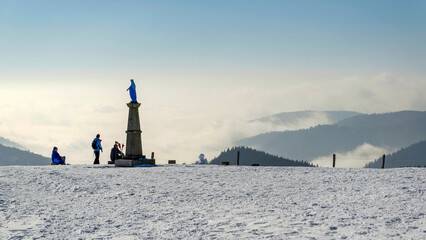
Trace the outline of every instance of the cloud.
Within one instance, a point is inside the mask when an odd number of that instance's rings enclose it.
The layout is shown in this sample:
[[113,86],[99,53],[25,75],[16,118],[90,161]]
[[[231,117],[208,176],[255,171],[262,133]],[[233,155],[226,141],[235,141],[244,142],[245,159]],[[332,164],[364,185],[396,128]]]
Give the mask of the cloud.
[[[161,143],[170,142],[169,149],[167,144],[163,145],[170,156],[181,156],[181,161],[195,162],[199,154],[204,153],[209,160],[218,155],[220,151],[232,146],[237,140],[269,131],[276,131],[291,130],[329,123],[328,119],[320,115],[298,122],[293,125],[279,125],[264,123],[248,123],[249,120],[268,115],[281,111],[304,110],[308,109],[317,110],[347,110],[371,113],[376,112],[387,112],[408,109],[423,110],[426,106],[426,96],[421,97],[421,108],[416,108],[413,98],[418,96],[412,93],[420,92],[426,88],[423,82],[407,79],[407,81],[390,73],[385,72],[373,76],[361,77],[352,77],[335,80],[297,84],[288,86],[284,88],[277,88],[265,86],[243,86],[234,91],[225,88],[210,91],[218,94],[214,95],[215,103],[209,102],[209,98],[195,98],[200,100],[186,106],[194,109],[185,113],[181,122],[172,121],[166,126],[173,126],[173,130],[167,136],[172,136]],[[374,159],[391,150],[366,145],[352,153],[357,157],[367,157],[367,161],[360,161],[353,167],[362,167],[366,162]],[[371,159],[361,153],[363,150],[375,156]],[[206,109],[195,107],[202,104]],[[353,166],[349,163],[342,166]],[[192,91],[200,93],[204,91]]]
[[[388,147],[379,147],[372,145],[368,143],[363,143],[351,151],[342,153],[336,153],[336,167],[343,168],[362,168],[366,164],[379,158],[384,154],[387,154],[395,151],[396,149]],[[311,161],[312,164],[317,165],[321,167],[332,167],[332,162],[333,156],[332,155],[328,156],[325,156],[317,158]]]
[[[425,110],[426,104],[426,96],[423,92],[426,87],[426,81],[420,77],[403,77],[386,72],[370,76],[359,76],[317,80],[314,76],[298,81],[290,81],[283,75],[280,79],[268,80],[268,84],[261,84],[261,78],[257,84],[246,84],[242,81],[213,84],[162,84],[146,81],[137,81],[138,97],[142,104],[140,112],[144,153],[148,155],[153,151],[159,163],[166,163],[168,159],[175,159],[179,162],[193,163],[198,160],[199,153],[203,153],[210,160],[237,140],[269,131],[304,128],[328,121],[322,116],[318,115],[311,119],[290,125],[279,125],[260,123],[249,123],[250,120],[271,115],[278,112],[284,112],[306,110],[348,110],[368,113],[397,111],[402,109]],[[65,92],[60,84],[44,88],[32,87],[27,89],[15,88],[0,88],[0,107],[3,113],[0,128],[0,136],[6,137],[27,147],[32,151],[48,156],[53,145],[60,147],[62,154],[69,156],[70,163],[93,163],[90,143],[96,134],[100,132],[106,152],[101,156],[101,162],[107,163],[109,152],[115,140],[125,143],[128,110],[126,103],[130,100],[127,92],[128,80],[119,83],[98,85],[69,85]],[[377,150],[371,149],[380,156],[385,152],[381,149]],[[53,97],[58,92],[62,94],[58,97]]]
[[294,130],[303,129],[318,125],[331,124],[337,121],[328,116],[327,113],[320,111],[305,111],[303,112],[295,112],[283,114],[278,114],[250,121],[251,126],[255,124],[264,129],[264,132],[271,131],[277,131]]
[[120,109],[118,107],[110,105],[96,105],[96,108],[95,106],[94,111],[101,113],[116,113],[120,111]]
[[[316,110],[349,110],[368,113],[396,111],[403,109],[425,110],[426,106],[426,97],[420,95],[426,87],[426,82],[424,79],[412,77],[402,77],[386,72],[371,76],[356,76],[317,81],[303,81],[297,84],[291,85],[282,90],[277,90],[272,93],[275,99],[281,99],[280,103],[283,109],[290,109],[303,110],[307,109]],[[278,104],[270,103],[276,106]]]

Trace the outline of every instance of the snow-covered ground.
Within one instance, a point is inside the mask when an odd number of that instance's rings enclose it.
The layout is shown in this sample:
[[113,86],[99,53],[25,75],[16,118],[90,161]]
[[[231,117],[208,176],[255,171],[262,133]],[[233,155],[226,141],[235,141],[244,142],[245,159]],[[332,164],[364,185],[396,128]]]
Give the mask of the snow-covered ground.
[[195,239],[345,239],[426,239],[426,168],[381,169],[341,169],[319,168],[269,167],[205,166],[187,165],[161,166],[153,168],[116,168],[105,166],[70,165],[66,166],[24,167],[0,167],[0,239]]

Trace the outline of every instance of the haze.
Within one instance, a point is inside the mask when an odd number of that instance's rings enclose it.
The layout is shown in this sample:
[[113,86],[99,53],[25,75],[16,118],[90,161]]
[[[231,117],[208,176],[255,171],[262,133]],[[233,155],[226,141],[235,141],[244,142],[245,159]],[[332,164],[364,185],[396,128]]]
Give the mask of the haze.
[[249,123],[250,120],[281,112],[305,110],[344,110],[368,113],[426,109],[426,14],[426,3],[422,1],[77,1],[22,1],[2,0],[0,4],[0,135],[27,147],[33,152],[49,157],[53,146],[59,147],[59,152],[67,157],[70,164],[91,164],[94,158],[90,143],[97,133],[101,134],[105,151],[101,156],[101,163],[106,163],[109,158],[109,151],[116,139],[124,144],[129,97],[126,91],[132,78],[136,82],[142,126],[143,151],[146,155],[155,152],[158,163],[165,163],[170,159],[176,159],[180,163],[194,163],[202,152],[209,160],[241,138],[277,129],[267,125]]

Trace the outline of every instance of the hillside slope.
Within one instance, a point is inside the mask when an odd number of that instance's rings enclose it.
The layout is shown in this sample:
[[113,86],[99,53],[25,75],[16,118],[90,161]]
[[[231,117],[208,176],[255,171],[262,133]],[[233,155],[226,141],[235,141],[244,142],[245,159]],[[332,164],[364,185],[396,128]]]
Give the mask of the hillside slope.
[[426,170],[413,168],[393,169],[351,169],[292,167],[246,167],[207,165],[168,165],[152,168],[113,168],[102,165],[67,165],[63,166],[17,167],[0,167],[0,239],[425,239]]
[[249,148],[243,147],[234,147],[220,153],[220,155],[212,160],[210,163],[219,165],[223,162],[228,162],[232,165],[236,165],[237,159],[237,152],[240,151],[240,159],[239,164],[243,166],[249,166],[253,164],[258,164],[261,166],[313,166],[307,162],[301,161],[296,161],[272,155],[264,152]]
[[32,153],[28,151],[18,150],[20,149],[4,146],[0,144],[0,166],[20,165],[33,166],[44,165],[48,165],[52,162],[49,158],[41,156],[42,155]]
[[[387,156],[386,155],[385,162],[385,168],[391,168],[404,167],[417,166],[426,167],[426,141],[421,141],[421,142],[411,145]],[[369,163],[364,167],[369,168],[381,168],[382,164],[382,159],[378,159],[374,161]]]
[[424,140],[426,135],[426,112],[410,111],[402,111],[393,113],[381,114],[361,115],[346,119],[332,125],[321,125],[307,129],[293,131],[275,132],[271,132],[240,140],[234,144],[241,145],[255,148],[275,155],[287,157],[293,159],[299,159],[309,161],[321,156],[329,155],[335,152],[346,152],[354,149],[364,143],[368,143],[375,146],[399,148]]

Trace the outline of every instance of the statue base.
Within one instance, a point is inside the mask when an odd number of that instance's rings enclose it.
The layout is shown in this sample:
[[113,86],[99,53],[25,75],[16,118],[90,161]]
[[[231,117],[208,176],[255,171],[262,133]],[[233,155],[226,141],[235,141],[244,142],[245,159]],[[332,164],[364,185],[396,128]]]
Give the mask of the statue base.
[[147,159],[144,154],[141,156],[124,156],[124,158],[115,160],[115,166],[118,167],[134,167],[142,165],[150,165],[154,166],[155,164],[155,159]]
[[141,129],[140,125],[139,112],[140,103],[132,101],[132,102],[126,104],[129,108],[128,125],[126,133],[127,137],[126,144],[126,155],[121,159],[116,159],[114,163],[116,167],[125,167],[148,166],[155,166],[155,160],[153,156],[148,160],[144,154],[143,156],[142,146]]
[[154,166],[155,164],[155,159],[150,159],[142,158],[140,159],[116,159],[115,162],[115,167],[133,167],[143,165],[150,165]]

